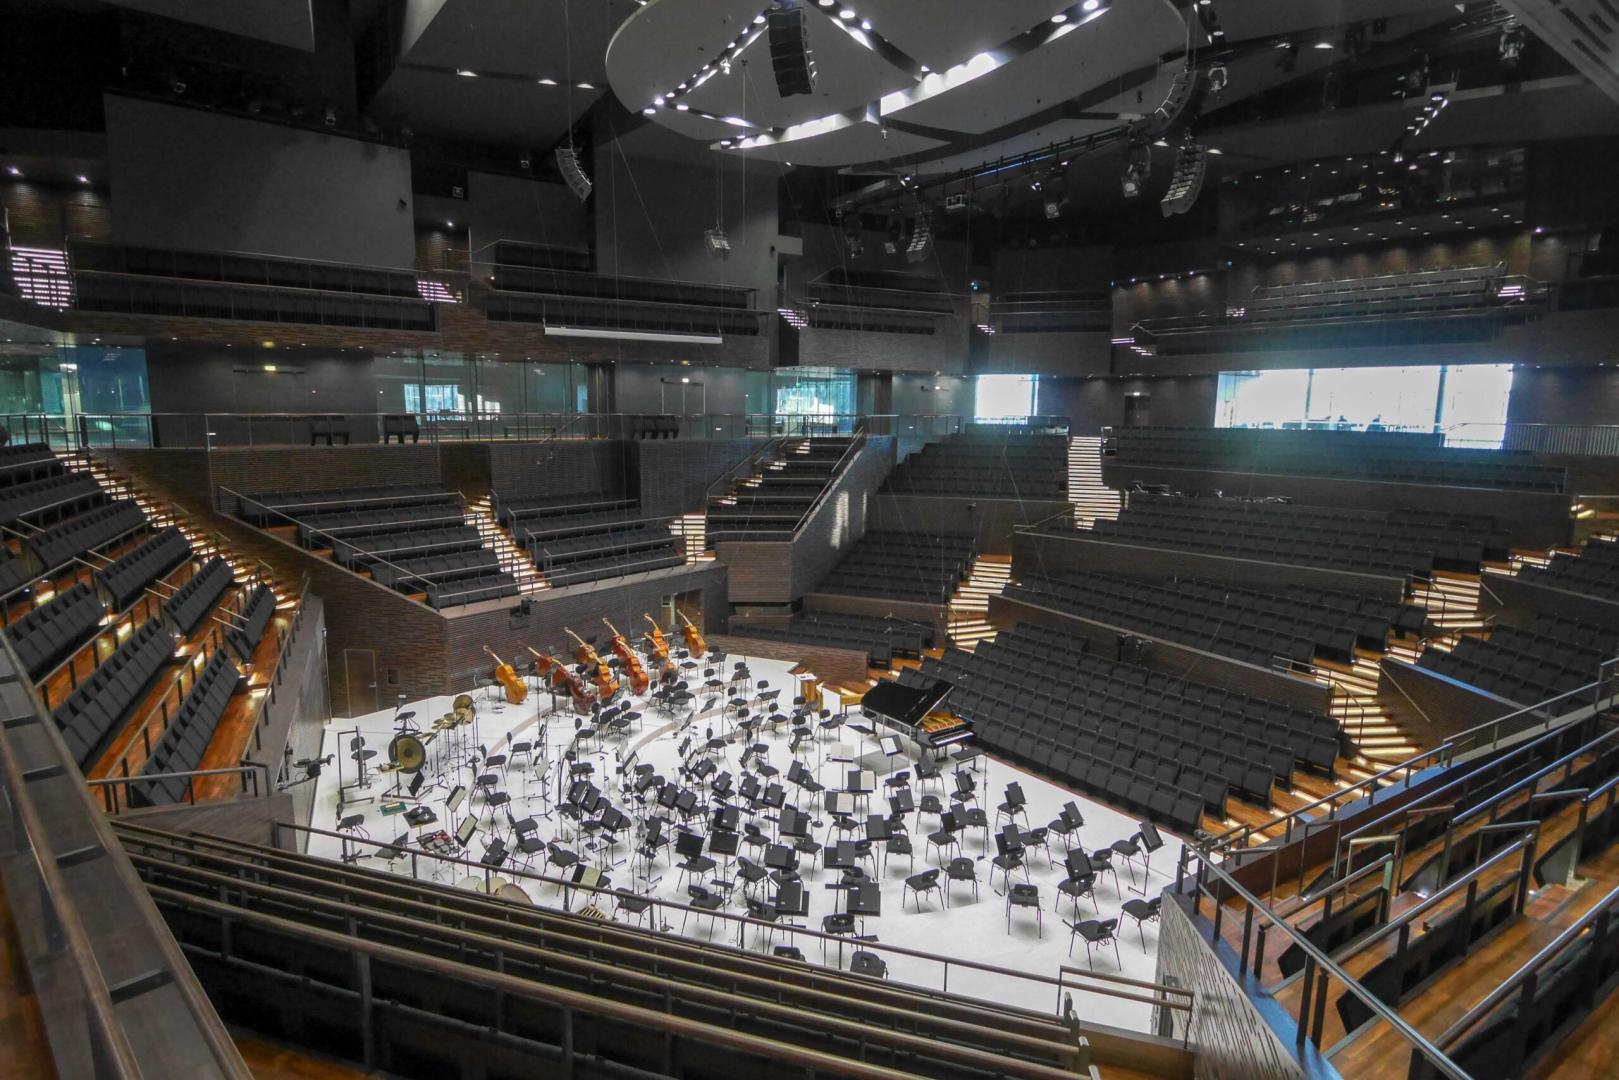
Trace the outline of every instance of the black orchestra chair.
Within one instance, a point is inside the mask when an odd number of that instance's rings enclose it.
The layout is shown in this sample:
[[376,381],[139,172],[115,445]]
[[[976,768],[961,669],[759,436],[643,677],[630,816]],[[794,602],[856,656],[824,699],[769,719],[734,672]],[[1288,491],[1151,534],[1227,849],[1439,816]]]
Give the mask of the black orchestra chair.
[[1003,874],[1003,883],[1009,892],[1011,871],[1022,869],[1027,882],[1029,874],[1028,868],[1024,860],[1024,851],[1018,831],[1014,825],[1008,825],[994,837],[998,852],[992,861],[991,884],[993,889],[993,875],[998,870]]
[[1074,917],[1078,918],[1078,907],[1080,898],[1088,896],[1092,899],[1094,907],[1099,915],[1099,907],[1094,890],[1095,875],[1088,855],[1082,849],[1076,848],[1070,850],[1065,858],[1065,866],[1069,875],[1057,887],[1057,904],[1063,896],[1073,897]]
[[1092,951],[1096,948],[1110,943],[1115,947],[1116,962],[1122,969],[1122,962],[1119,958],[1115,933],[1118,921],[1114,918],[1102,920],[1087,920],[1076,922],[1065,920],[1071,931],[1070,938],[1069,955],[1071,956],[1075,938],[1083,938],[1086,944],[1088,965],[1094,970]]
[[921,897],[924,892],[933,891],[942,893],[940,882],[940,871],[937,867],[929,869],[912,875],[905,880],[902,892],[902,908],[906,895],[915,894],[918,914],[921,909]]
[[972,884],[974,902],[979,899],[979,887],[974,860],[965,856],[959,856],[951,860],[945,870],[947,885],[944,892],[947,907],[949,906],[950,898],[948,884],[959,881],[966,881]]
[[1122,907],[1122,914],[1132,918],[1137,923],[1142,945],[1143,952],[1146,952],[1143,924],[1148,921],[1157,922],[1160,914],[1162,899],[1161,895],[1150,899],[1134,898],[1126,901]]
[[1002,819],[1012,823],[1021,817],[1027,826],[1026,798],[1019,783],[1013,782],[1008,784],[1005,790],[1005,800],[997,807],[996,826],[1000,827]]
[[851,973],[885,980],[888,976],[887,964],[878,955],[869,951],[861,950],[852,953],[849,970]]
[[1043,938],[1043,917],[1038,886],[1025,882],[1013,884],[1007,894],[1006,906],[1007,916],[1007,934],[1011,933],[1012,908],[1028,908],[1034,910],[1037,920],[1037,937]]
[[1080,829],[1084,827],[1085,822],[1075,803],[1071,801],[1065,804],[1059,816],[1048,825],[1049,832],[1062,838],[1063,842],[1071,847],[1077,838]]

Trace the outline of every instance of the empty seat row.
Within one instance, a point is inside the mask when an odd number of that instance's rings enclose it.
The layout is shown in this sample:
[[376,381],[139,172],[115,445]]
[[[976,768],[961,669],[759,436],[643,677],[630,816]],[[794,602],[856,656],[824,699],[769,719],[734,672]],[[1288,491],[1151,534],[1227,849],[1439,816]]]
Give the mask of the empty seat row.
[[867,616],[836,612],[812,611],[796,613],[785,625],[770,625],[737,618],[730,620],[730,633],[743,636],[798,642],[842,649],[865,649],[870,663],[886,667],[897,653],[920,655],[923,649],[932,646],[935,637],[931,628],[881,616]]
[[332,558],[340,564],[351,569],[364,569],[379,559],[395,561],[428,555],[477,549],[483,544],[477,528],[471,525],[415,528],[405,530],[350,534],[332,543]]
[[65,472],[65,468],[48,445],[41,443],[28,443],[0,446],[0,490],[61,475]]
[[1520,572],[1520,578],[1529,583],[1588,595],[1610,601],[1619,601],[1619,543],[1593,538],[1585,544],[1579,555],[1556,554],[1546,567],[1525,566]]
[[208,616],[227,588],[233,584],[234,578],[231,568],[222,558],[216,556],[189,578],[164,604],[164,612],[184,636],[190,636]]
[[440,583],[457,578],[499,571],[499,560],[494,552],[482,547],[472,550],[418,557],[400,561],[378,562],[371,567],[373,579],[383,584],[407,591],[421,591],[430,583]]
[[260,584],[250,594],[238,615],[238,622],[227,636],[227,641],[243,663],[248,662],[262,637],[275,610],[276,604],[274,592],[268,585]]
[[426,602],[435,609],[468,604],[518,595],[519,587],[516,579],[509,574],[499,571],[425,583]]
[[108,738],[120,728],[128,713],[143,696],[155,677],[174,657],[175,641],[158,620],[148,620],[137,627],[115,652],[94,669],[54,711],[54,719],[81,769],[88,771]]
[[851,547],[817,587],[816,591],[836,594],[872,596],[935,604],[945,602],[970,570],[974,547],[971,537],[940,537],[895,533],[872,532],[865,535]]
[[677,567],[685,564],[685,557],[677,550],[672,537],[666,548],[654,548],[628,552],[616,552],[575,559],[544,569],[546,580],[553,586],[559,587]]
[[106,501],[104,491],[93,477],[81,472],[54,476],[0,490],[0,524],[13,525],[20,519],[27,518],[34,524],[42,527],[72,517]]
[[214,653],[201,671],[158,742],[154,745],[141,770],[141,776],[160,778],[153,782],[130,785],[131,805],[165,805],[184,801],[189,786],[186,778],[167,774],[191,772],[198,770],[219,723],[241,680],[240,671],[224,650]]
[[299,542],[307,547],[330,547],[335,540],[354,534],[372,533],[422,527],[455,525],[466,521],[465,508],[459,495],[449,494],[405,505],[352,510],[311,513],[299,519]]
[[96,632],[106,609],[89,584],[80,583],[57,595],[49,601],[34,608],[6,627],[5,632],[32,679],[37,681],[75,651]]
[[[1469,684],[1527,707],[1582,688],[1598,679],[1601,664],[1615,656],[1615,641],[1612,635],[1587,645],[1498,624],[1487,638],[1465,634],[1452,650],[1427,649],[1418,661],[1422,667]],[[1553,707],[1553,711],[1566,711],[1587,703],[1570,698]]]
[[96,580],[109,593],[114,610],[123,610],[136,600],[148,586],[177,567],[191,555],[191,546],[179,529],[171,526],[162,530],[138,547],[97,572]]
[[146,518],[139,506],[131,500],[121,499],[98,506],[81,514],[63,521],[29,538],[28,544],[47,571],[63,566],[73,559],[146,525]]
[[77,239],[70,245],[74,269],[149,276],[204,280],[324,291],[402,297],[419,297],[417,274],[411,271],[222,252],[204,252],[105,244]]
[[447,494],[441,484],[410,484],[341,488],[310,489],[290,491],[268,491],[242,495],[239,504],[239,515],[254,525],[262,526],[287,523],[291,518],[301,518],[307,513],[329,510],[348,510],[360,505],[379,507],[434,500]]

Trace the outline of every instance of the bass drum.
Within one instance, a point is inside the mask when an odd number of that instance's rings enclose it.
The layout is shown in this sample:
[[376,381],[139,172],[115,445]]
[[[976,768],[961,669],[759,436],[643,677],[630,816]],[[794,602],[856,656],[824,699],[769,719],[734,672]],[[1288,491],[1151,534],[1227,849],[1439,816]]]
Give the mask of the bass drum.
[[409,732],[394,737],[389,744],[389,758],[394,767],[403,773],[412,774],[420,772],[427,760],[427,754],[425,746],[419,737]]

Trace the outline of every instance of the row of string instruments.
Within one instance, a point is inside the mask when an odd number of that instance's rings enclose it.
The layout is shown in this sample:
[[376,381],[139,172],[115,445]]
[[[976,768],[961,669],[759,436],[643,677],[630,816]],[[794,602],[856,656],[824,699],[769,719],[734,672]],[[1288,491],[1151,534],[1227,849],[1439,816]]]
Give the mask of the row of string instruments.
[[[607,619],[602,619],[611,635],[608,647],[610,657],[603,657],[592,640],[588,641],[569,628],[563,630],[574,642],[573,658],[578,667],[571,667],[552,652],[519,643],[531,658],[520,667],[503,659],[486,645],[483,649],[495,663],[492,684],[500,687],[508,704],[521,705],[529,694],[529,676],[559,699],[566,697],[576,715],[589,715],[594,708],[609,703],[625,688],[636,697],[648,693],[656,670],[659,683],[666,686],[678,680],[681,674],[672,655],[668,636],[650,614],[643,615],[651,629],[643,633],[641,643],[645,653],[645,661],[628,638]],[[696,626],[681,613],[680,632],[690,657],[702,657],[707,651],[706,641]]]

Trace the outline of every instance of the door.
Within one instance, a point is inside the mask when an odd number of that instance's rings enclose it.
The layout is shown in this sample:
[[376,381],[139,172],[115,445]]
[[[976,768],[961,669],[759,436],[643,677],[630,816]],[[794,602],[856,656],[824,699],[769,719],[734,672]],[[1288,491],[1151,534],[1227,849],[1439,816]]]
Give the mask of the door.
[[378,691],[376,671],[376,654],[374,650],[344,649],[344,670],[349,717],[356,717],[376,711],[378,707]]

